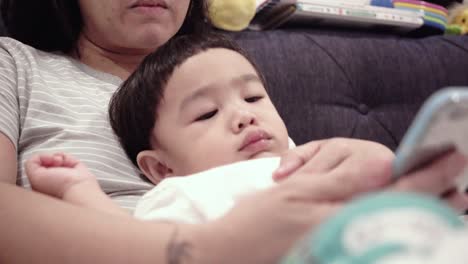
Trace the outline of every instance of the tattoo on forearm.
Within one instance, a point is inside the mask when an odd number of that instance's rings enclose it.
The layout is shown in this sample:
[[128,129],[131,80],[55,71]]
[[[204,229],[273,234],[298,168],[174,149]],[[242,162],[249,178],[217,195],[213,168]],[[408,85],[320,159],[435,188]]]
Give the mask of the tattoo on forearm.
[[167,249],[167,256],[168,260],[167,263],[170,264],[185,264],[191,262],[191,255],[190,253],[192,246],[189,242],[181,240],[182,239],[177,236],[179,236],[178,231],[178,227],[179,226],[175,225],[174,231],[169,242]]

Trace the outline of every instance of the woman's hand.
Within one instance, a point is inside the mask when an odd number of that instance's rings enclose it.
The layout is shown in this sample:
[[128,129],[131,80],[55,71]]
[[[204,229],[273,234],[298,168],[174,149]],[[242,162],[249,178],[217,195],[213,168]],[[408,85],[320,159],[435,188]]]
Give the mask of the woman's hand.
[[[353,193],[370,189],[374,189],[388,184],[391,178],[391,164],[394,158],[393,152],[383,145],[374,142],[361,140],[341,138],[334,138],[325,140],[313,141],[290,150],[282,156],[280,166],[272,176],[278,182],[283,180],[296,172],[300,172],[306,175],[330,175],[335,181],[336,187],[340,186],[338,192],[344,192],[341,196],[349,196],[349,192]],[[342,187],[351,190],[341,190]]]
[[[300,166],[293,171],[289,177],[283,177],[279,184],[269,189],[252,194],[241,199],[232,210],[220,219],[208,224],[207,232],[212,233],[205,243],[197,244],[208,247],[200,252],[210,252],[218,256],[228,256],[236,251],[236,258],[232,259],[233,263],[276,263],[298,239],[335,212],[347,200],[355,194],[373,190],[380,188],[390,181],[390,165],[393,158],[393,153],[381,145],[369,142],[337,139],[328,141],[314,142],[305,147],[298,147],[299,151],[307,152],[294,152],[293,163],[299,161]],[[208,259],[205,263],[232,263],[224,259]]]
[[331,178],[336,180],[335,185],[326,189],[327,192],[337,192],[335,198],[341,195],[341,199],[348,199],[357,194],[385,187],[391,190],[406,191],[413,191],[432,195],[441,196],[453,207],[461,211],[468,207],[468,200],[466,195],[455,192],[446,193],[453,187],[455,178],[459,175],[467,163],[467,158],[458,153],[451,153],[428,166],[402,177],[395,182],[391,182],[391,163],[394,158],[393,153],[383,145],[373,142],[351,139],[335,138],[327,140],[311,142],[289,151],[282,157],[281,165],[273,176],[276,181],[280,181],[297,171],[305,172],[305,175],[316,177],[320,175]]
[[435,162],[425,167],[400,178],[389,186],[389,188],[400,191],[417,192],[441,197],[445,201],[454,209],[461,213],[465,211],[468,207],[468,195],[465,193],[459,193],[454,186],[456,177],[460,175],[460,174],[466,166],[468,161],[467,157],[457,152],[453,152],[444,156]]
[[[274,263],[284,256],[294,243],[309,231],[331,216],[347,202],[357,195],[386,188],[391,190],[412,191],[440,195],[450,188],[456,175],[460,172],[466,163],[466,158],[456,153],[451,154],[428,166],[393,183],[391,177],[391,164],[394,158],[393,153],[383,145],[367,141],[337,138],[309,143],[291,151],[283,157],[282,168],[275,174],[278,184],[272,188],[249,195],[240,200],[233,209],[220,219],[206,224],[204,243],[198,243],[200,252],[208,253],[213,257],[204,259],[206,263]],[[460,208],[468,204],[462,195],[458,194],[447,199],[453,206]],[[212,256],[231,256],[236,251],[236,258],[217,258]]]

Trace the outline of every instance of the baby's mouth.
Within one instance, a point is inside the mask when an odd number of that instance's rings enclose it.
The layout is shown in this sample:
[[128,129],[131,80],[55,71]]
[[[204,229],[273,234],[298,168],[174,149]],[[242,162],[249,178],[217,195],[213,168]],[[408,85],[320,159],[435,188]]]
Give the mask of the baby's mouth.
[[252,157],[263,151],[267,150],[270,146],[272,137],[265,131],[261,130],[258,130],[247,133],[238,151],[245,152],[246,152]]

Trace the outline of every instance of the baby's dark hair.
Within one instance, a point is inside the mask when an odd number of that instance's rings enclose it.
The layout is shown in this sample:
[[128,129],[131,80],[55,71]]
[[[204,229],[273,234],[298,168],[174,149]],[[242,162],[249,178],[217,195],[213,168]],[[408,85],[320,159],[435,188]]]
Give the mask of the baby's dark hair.
[[242,55],[253,65],[265,86],[265,81],[255,64],[240,47],[227,37],[216,33],[186,35],[173,38],[145,58],[133,74],[125,81],[122,84],[112,97],[109,106],[109,115],[111,127],[117,136],[126,153],[132,162],[137,166],[137,156],[139,152],[152,149],[151,142],[151,135],[156,122],[158,118],[157,109],[164,95],[164,90],[168,81],[175,69],[191,57],[209,49],[216,48],[222,48],[231,50],[237,52]]

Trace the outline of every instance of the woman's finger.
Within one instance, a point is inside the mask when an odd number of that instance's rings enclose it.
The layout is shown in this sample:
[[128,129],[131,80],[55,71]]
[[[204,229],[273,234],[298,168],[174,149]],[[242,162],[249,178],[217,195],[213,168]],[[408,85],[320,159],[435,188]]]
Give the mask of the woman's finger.
[[[360,177],[360,175],[368,169],[368,166],[375,162],[380,165],[382,160],[388,161],[388,160],[393,159],[393,153],[380,145],[372,142],[363,141],[338,138],[333,138],[322,143],[316,153],[299,168],[295,172],[304,172],[307,174],[322,174],[340,168],[346,173],[351,174],[357,170],[359,175],[354,175],[351,177]],[[390,173],[390,169],[388,169],[388,173]]]
[[366,161],[378,159],[385,159],[387,160],[395,158],[393,152],[384,146],[375,142],[352,139],[336,138],[326,140],[313,142],[290,151],[283,157],[279,169],[273,175],[274,180],[278,181],[287,177],[296,171],[305,171],[310,174],[323,173],[334,169],[340,167],[343,162],[349,159],[357,160],[356,164],[352,164],[353,167],[346,169],[354,169],[354,167],[366,169],[365,165]]
[[324,173],[328,172],[332,170],[341,164],[345,160],[353,155],[360,155],[359,145],[353,144],[357,142],[351,140],[338,138],[336,138],[323,142],[318,150],[313,157],[310,158],[305,165],[299,169],[309,173]]
[[459,213],[464,213],[468,208],[468,196],[466,193],[454,192],[451,195],[447,196],[443,199],[446,203]]
[[438,196],[453,187],[455,178],[460,175],[467,163],[467,159],[461,153],[455,152],[443,157],[437,161],[417,171],[402,177],[395,182],[392,188],[399,191],[408,191],[419,192]]
[[293,172],[302,166],[314,156],[320,150],[320,146],[324,141],[313,141],[306,144],[300,146],[288,151],[283,155],[281,157],[280,165],[277,170],[273,174],[273,179],[276,181],[282,180],[288,176]]
[[335,138],[328,140],[311,142],[307,144],[292,150],[283,158],[279,168],[273,174],[273,180],[278,181],[287,177],[296,171],[304,171],[310,174],[315,174],[330,171],[353,154],[353,151],[358,151],[357,146],[352,146],[353,141],[346,139]]
[[297,172],[278,184],[292,184],[291,188],[290,199],[294,200],[298,200],[322,202],[339,202],[350,199],[356,195],[373,191],[378,190],[390,183],[391,177],[390,173],[382,173],[380,169],[363,173],[351,172],[345,169],[346,165],[325,173],[312,174],[305,172]]
[[353,156],[347,159],[333,170],[328,173],[329,176],[337,178],[337,182],[341,187],[342,199],[349,199],[359,194],[378,190],[391,184],[392,178],[392,173],[391,166],[392,168],[393,155],[382,153],[378,155],[363,156],[359,155]]

